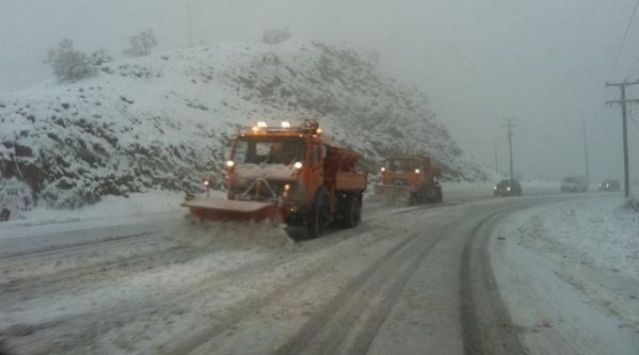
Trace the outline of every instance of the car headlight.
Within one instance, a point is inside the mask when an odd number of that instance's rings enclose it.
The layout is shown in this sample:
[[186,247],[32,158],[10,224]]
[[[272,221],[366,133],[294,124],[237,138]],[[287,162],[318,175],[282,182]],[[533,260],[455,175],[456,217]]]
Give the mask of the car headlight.
[[511,187],[510,186],[506,188],[507,191],[511,191]]

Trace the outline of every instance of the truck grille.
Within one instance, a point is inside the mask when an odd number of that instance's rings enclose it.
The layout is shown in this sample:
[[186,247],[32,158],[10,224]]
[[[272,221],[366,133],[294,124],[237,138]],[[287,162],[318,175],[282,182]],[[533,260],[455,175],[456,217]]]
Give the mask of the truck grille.
[[[273,180],[267,181],[269,188],[275,193],[274,197],[269,189],[260,182],[253,185],[250,190],[246,191],[253,182],[245,185],[241,185],[233,184],[231,188],[232,193],[238,198],[241,199],[261,201],[270,201],[275,200],[283,194],[285,185],[290,183],[292,192],[295,183]],[[256,195],[257,193],[258,184],[262,184],[259,188],[259,195]]]
[[408,184],[408,180],[406,179],[397,178],[392,180],[391,185],[396,186],[407,186]]

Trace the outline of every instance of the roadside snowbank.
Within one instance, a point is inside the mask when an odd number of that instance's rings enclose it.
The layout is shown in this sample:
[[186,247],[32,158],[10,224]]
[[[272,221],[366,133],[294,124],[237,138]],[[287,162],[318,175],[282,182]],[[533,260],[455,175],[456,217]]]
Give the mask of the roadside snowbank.
[[639,215],[621,207],[623,203],[619,196],[611,197],[573,201],[559,204],[550,208],[545,208],[541,211],[537,210],[528,226],[535,229],[533,234],[525,234],[523,240],[526,246],[542,251],[557,247],[563,251],[577,254],[600,268],[627,274],[639,279]]
[[59,209],[40,207],[26,212],[18,219],[3,223],[3,228],[8,228],[24,226],[57,223],[91,220],[110,220],[114,219],[145,216],[178,211],[181,209],[180,204],[184,198],[184,193],[165,191],[150,191],[145,193],[132,193],[129,197],[117,196],[105,196],[97,204],[74,209]]
[[583,196],[549,206],[534,208],[517,214],[499,228],[491,246],[492,261],[501,295],[510,311],[513,322],[521,329],[524,340],[531,354],[557,353],[594,354],[639,354],[639,214],[623,208],[623,198],[607,194]]

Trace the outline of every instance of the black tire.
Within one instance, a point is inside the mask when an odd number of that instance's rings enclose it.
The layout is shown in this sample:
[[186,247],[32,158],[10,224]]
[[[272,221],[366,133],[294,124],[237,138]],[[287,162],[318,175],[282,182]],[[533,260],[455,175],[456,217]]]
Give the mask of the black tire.
[[434,196],[433,202],[439,203],[443,202],[443,195],[441,187],[437,187],[435,188],[436,192],[435,197]]
[[345,228],[351,228],[355,227],[359,224],[361,220],[362,202],[361,196],[355,195],[349,197],[346,204],[344,212],[344,217],[342,225]]
[[310,214],[308,233],[310,238],[318,238],[324,234],[327,226],[331,223],[329,200],[329,195],[325,188],[321,188],[316,195],[313,207]]
[[0,221],[8,221],[9,218],[11,213],[9,212],[11,211],[5,208],[0,213]]

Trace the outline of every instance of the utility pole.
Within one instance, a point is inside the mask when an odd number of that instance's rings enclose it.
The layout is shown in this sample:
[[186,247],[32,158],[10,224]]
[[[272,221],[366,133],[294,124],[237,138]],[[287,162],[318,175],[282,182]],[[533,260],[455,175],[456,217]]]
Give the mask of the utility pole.
[[589,160],[587,142],[586,127],[585,122],[583,122],[583,139],[584,149],[585,169],[585,173],[586,179],[589,183],[590,181]]
[[497,141],[494,141],[494,155],[495,167],[495,171],[498,175],[499,174],[498,163],[498,154],[497,145]]
[[625,81],[620,83],[612,83],[606,82],[606,87],[615,86],[619,87],[621,91],[621,100],[610,100],[605,103],[609,105],[614,104],[620,104],[622,108],[622,119],[623,141],[624,165],[624,185],[625,197],[629,198],[629,161],[627,129],[627,103],[639,103],[639,100],[635,99],[626,99],[626,86],[630,86],[639,84],[639,81],[629,82]]
[[513,149],[512,144],[513,132],[513,128],[512,119],[508,119],[507,122],[507,139],[509,146],[509,168],[511,187],[514,179],[514,168]]

